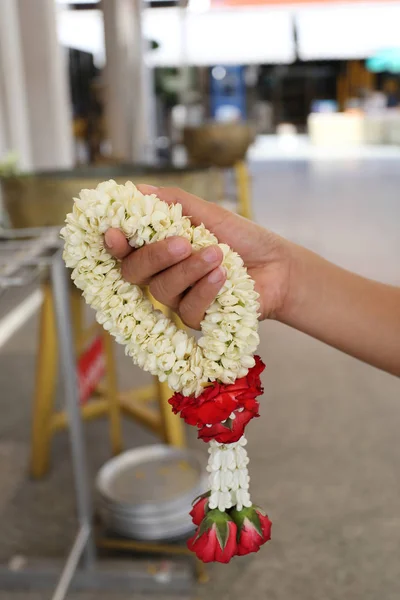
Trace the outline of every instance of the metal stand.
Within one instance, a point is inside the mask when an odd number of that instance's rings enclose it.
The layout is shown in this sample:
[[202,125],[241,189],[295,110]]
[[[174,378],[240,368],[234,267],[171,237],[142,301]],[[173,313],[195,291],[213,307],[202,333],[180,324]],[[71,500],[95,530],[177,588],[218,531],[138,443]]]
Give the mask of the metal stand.
[[[69,420],[69,429],[78,517],[80,528],[62,576],[65,580],[68,568],[70,563],[76,566],[82,553],[85,567],[92,568],[95,556],[95,548],[91,533],[91,524],[93,520],[92,507],[88,482],[87,461],[79,403],[78,383],[76,373],[74,346],[72,331],[72,320],[69,302],[68,285],[66,277],[67,273],[62,257],[62,251],[60,248],[53,257],[51,265],[51,272],[55,301],[55,308],[59,342],[60,361],[62,369],[66,408]],[[62,596],[56,596],[57,600],[61,600]],[[74,571],[73,569],[72,574],[68,582],[68,586]]]
[[[97,559],[93,531],[93,504],[90,492],[86,452],[79,403],[71,312],[69,302],[67,271],[64,264],[57,230],[26,230],[2,232],[2,236],[13,240],[0,243],[0,251],[9,245],[19,246],[20,252],[15,252],[2,262],[0,253],[0,290],[33,281],[44,267],[49,267],[53,286],[59,343],[60,360],[63,374],[66,409],[68,416],[71,451],[79,528],[66,562],[62,565],[55,563],[37,564],[18,570],[0,566],[0,588],[13,589],[40,589],[55,586],[51,600],[64,600],[70,588],[79,589],[119,589],[140,592],[182,592],[190,590],[193,579],[192,574],[185,566],[165,562],[151,567],[141,564],[136,568],[130,562],[128,570],[121,569],[121,564],[110,562],[108,568],[103,562],[100,570]],[[30,242],[25,240],[29,235],[34,238]],[[16,244],[15,239],[25,238]]]

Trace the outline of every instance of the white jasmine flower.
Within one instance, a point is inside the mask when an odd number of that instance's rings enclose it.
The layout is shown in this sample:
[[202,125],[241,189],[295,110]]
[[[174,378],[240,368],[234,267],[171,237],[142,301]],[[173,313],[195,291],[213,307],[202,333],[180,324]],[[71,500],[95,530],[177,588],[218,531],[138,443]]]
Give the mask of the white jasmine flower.
[[224,450],[225,451],[219,450],[221,453],[221,468],[224,469],[228,469],[232,470],[236,469],[236,463],[234,450],[232,448],[228,448]]
[[199,347],[203,348],[204,355],[206,349],[210,353],[214,354],[218,357],[223,355],[226,348],[225,343],[212,338],[207,337],[203,336],[198,342]]
[[190,354],[191,347],[190,346],[190,339],[184,331],[177,331],[172,338],[172,343],[174,346],[176,355],[178,360],[180,360],[186,357]]
[[225,343],[232,341],[232,337],[231,333],[230,333],[218,328],[214,328],[214,330],[211,335],[213,339]]
[[145,370],[150,372],[155,371],[158,365],[158,360],[156,356],[150,353],[146,353],[146,358],[142,368]]
[[223,370],[223,369],[222,365],[215,361],[209,360],[204,360],[202,364],[204,373],[207,378],[211,380],[215,380],[221,377]]
[[237,360],[230,359],[225,356],[224,355],[221,359],[221,361],[222,365],[225,370],[230,370],[235,372],[238,370],[239,366]]
[[170,371],[173,367],[176,360],[176,357],[174,353],[169,353],[157,357],[156,362],[158,368],[163,371]]
[[[182,390],[183,394],[188,396],[193,394],[197,387],[198,382],[196,377],[195,374],[190,371],[187,371],[181,375],[180,379],[182,387]],[[193,390],[189,393],[185,393],[183,390]]]
[[[171,343],[171,342],[168,338],[164,338],[160,336],[152,340],[151,338],[148,344],[148,349],[157,356],[175,351]],[[158,322],[152,330],[152,338],[153,338],[154,330],[157,326]]]
[[168,386],[175,392],[181,391],[181,384],[180,377],[179,375],[175,373],[170,373],[172,374],[169,374],[167,379],[168,383]]
[[232,384],[237,378],[236,373],[233,371],[228,369],[224,369],[221,378],[222,383],[228,384]]
[[188,362],[184,360],[177,360],[174,364],[172,368],[174,374],[181,375],[187,371],[189,367]]
[[236,497],[235,502],[237,510],[241,511],[243,507],[251,507],[252,505],[249,492],[246,490],[238,489],[236,492]]

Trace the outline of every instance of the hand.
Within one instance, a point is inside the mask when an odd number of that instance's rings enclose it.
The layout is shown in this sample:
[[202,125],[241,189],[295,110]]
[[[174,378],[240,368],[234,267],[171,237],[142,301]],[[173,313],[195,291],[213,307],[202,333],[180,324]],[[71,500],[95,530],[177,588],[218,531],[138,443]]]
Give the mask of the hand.
[[[108,250],[113,256],[122,260],[122,274],[127,281],[139,285],[149,285],[150,291],[155,299],[177,312],[187,326],[198,329],[205,312],[212,302],[225,281],[225,272],[220,265],[222,261],[222,252],[218,246],[212,246],[193,254],[189,241],[175,236],[133,251],[121,231],[110,229],[105,233],[105,244]],[[263,228],[215,204],[208,202],[177,188],[156,188],[146,185],[141,185],[137,188],[144,194],[156,193],[159,198],[168,203],[179,202],[183,207],[183,213],[190,216],[192,224],[197,225],[202,223],[222,242],[227,244],[242,257],[250,275],[254,280],[260,296],[261,318],[275,318],[282,312],[289,287],[291,244],[285,240]]]

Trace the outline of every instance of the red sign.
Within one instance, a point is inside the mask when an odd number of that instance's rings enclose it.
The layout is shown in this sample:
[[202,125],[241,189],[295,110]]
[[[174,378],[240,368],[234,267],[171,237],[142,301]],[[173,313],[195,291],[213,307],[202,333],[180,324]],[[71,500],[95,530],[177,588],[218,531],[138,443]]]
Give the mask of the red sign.
[[102,337],[98,336],[79,358],[77,369],[78,373],[79,395],[81,405],[86,404],[102,378],[105,374],[106,365]]

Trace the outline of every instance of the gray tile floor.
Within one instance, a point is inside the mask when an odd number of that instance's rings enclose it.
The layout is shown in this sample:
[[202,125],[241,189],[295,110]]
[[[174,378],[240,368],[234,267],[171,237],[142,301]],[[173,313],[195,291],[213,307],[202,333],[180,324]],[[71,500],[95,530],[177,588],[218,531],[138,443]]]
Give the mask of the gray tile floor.
[[[260,350],[268,365],[264,378],[266,391],[262,403],[262,415],[249,429],[253,497],[269,511],[274,523],[273,541],[258,554],[226,565],[211,568],[212,583],[194,590],[192,598],[271,600],[378,600],[397,600],[400,596],[400,519],[399,515],[400,481],[398,475],[400,468],[399,430],[400,418],[400,380],[364,365],[304,335],[270,321],[261,326],[262,342]],[[257,221],[347,267],[367,276],[400,285],[400,164],[398,160],[349,160],[341,161],[253,163],[254,204]],[[26,469],[37,321],[33,319],[0,351],[0,441],[0,560],[7,560],[13,553],[63,555],[75,528],[67,436],[60,434],[53,443],[53,469],[50,477],[37,484],[26,479]],[[86,429],[92,473],[109,457],[105,423],[89,424]],[[152,438],[131,423],[124,424],[127,445],[149,442]],[[71,594],[71,600],[126,600],[121,594]],[[120,373],[125,383],[133,384],[142,375],[123,360]],[[0,594],[0,600],[43,599],[44,594]]]

